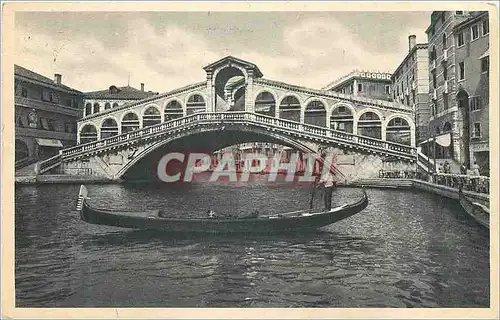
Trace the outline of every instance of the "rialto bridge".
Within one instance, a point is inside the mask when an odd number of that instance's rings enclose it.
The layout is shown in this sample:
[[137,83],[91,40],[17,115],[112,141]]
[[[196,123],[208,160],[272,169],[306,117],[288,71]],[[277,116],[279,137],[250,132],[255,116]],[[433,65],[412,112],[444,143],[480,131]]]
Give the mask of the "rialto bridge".
[[233,57],[227,57],[204,67],[207,80],[138,101],[84,116],[78,123],[78,145],[61,151],[59,155],[39,164],[39,172],[43,173],[55,168],[69,174],[90,174],[118,180],[129,176],[133,172],[144,174],[144,170],[150,170],[147,163],[154,163],[164,153],[177,148],[203,149],[207,151],[214,151],[234,144],[248,142],[269,142],[289,146],[302,151],[317,151],[319,146],[327,146],[339,154],[339,166],[352,177],[373,175],[384,166],[405,170],[416,167],[417,153],[415,146],[415,127],[412,110],[399,103],[369,99],[333,92],[306,88],[263,78],[263,74],[255,64]]

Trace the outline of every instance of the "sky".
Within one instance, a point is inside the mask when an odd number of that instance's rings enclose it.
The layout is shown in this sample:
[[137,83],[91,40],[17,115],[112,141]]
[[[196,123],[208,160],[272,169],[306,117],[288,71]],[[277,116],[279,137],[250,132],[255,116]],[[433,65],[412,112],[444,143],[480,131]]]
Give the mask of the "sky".
[[130,81],[131,86],[140,88],[140,83],[145,83],[146,90],[164,92],[207,79],[203,67],[223,57],[230,55],[255,63],[264,74],[264,78],[312,88],[320,88],[355,69],[386,72],[393,72],[408,52],[408,36],[415,33],[418,44],[427,42],[425,31],[430,22],[431,11],[381,12],[308,12],[17,12],[15,18],[15,63],[50,78],[56,73],[62,74],[64,84],[84,92],[106,89],[111,85],[124,86]]

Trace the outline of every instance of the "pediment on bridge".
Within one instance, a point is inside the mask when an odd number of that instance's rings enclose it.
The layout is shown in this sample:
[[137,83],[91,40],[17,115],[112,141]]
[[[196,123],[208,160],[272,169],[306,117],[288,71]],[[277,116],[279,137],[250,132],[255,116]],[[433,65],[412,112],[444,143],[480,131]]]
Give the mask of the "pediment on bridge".
[[231,56],[227,56],[223,58],[212,63],[208,65],[203,68],[207,73],[212,72],[217,69],[225,67],[230,67],[234,65],[245,68],[247,70],[252,70],[255,78],[259,78],[263,76],[262,72],[259,70],[258,66],[253,63],[244,60]]

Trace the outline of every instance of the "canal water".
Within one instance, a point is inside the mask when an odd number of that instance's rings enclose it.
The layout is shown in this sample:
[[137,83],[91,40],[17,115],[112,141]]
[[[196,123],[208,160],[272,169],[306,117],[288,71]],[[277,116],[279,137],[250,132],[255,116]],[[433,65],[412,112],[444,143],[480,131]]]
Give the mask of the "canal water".
[[[79,185],[40,185],[15,187],[15,256],[16,306],[21,307],[489,307],[489,233],[467,217],[457,202],[414,190],[394,190],[368,189],[369,206],[359,214],[325,228],[319,233],[289,235],[173,238],[157,232],[137,231],[87,224],[80,220],[74,209]],[[239,185],[196,183],[173,186],[145,184],[89,185],[90,201],[101,206],[127,209],[164,208],[173,216],[202,216],[209,208],[221,213],[246,214],[255,210],[281,212],[308,207],[311,187],[282,183],[269,184],[258,178],[251,183]],[[354,188],[338,188],[333,195],[334,206],[359,198],[362,190]]]

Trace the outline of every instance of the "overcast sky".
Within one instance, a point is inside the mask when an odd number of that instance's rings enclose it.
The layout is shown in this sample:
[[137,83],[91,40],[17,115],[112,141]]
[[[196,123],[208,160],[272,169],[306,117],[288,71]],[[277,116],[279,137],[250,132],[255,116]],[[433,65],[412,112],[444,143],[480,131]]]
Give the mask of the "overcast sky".
[[15,63],[52,78],[54,73],[61,73],[65,84],[82,91],[92,91],[107,88],[111,85],[126,86],[130,73],[130,84],[138,89],[143,81],[147,90],[164,92],[189,84],[205,80],[204,66],[225,56],[231,55],[257,64],[266,78],[318,89],[354,69],[393,72],[408,51],[408,35],[416,34],[418,43],[426,43],[425,30],[429,24],[431,12],[194,12],[114,12],[110,13],[88,12],[18,12],[15,17],[16,21]]

